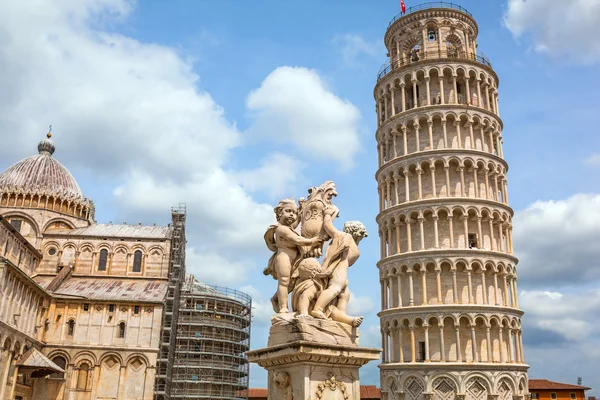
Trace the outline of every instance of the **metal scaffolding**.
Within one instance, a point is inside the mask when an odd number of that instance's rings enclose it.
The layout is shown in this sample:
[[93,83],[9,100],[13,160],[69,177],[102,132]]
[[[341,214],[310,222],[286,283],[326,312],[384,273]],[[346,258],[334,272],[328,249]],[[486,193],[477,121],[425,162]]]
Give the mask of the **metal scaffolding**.
[[196,281],[192,275],[188,275],[182,289],[177,330],[177,336],[172,376],[171,399],[199,399],[230,400],[247,399],[249,375],[249,364],[245,355],[250,343],[251,299],[247,294],[231,289],[206,285]]
[[173,369],[172,369],[175,356],[175,350],[176,336],[181,287],[185,277],[185,255],[186,241],[185,234],[186,208],[185,204],[180,204],[179,207],[172,209],[172,225],[173,229],[171,242],[170,257],[168,276],[168,287],[161,325],[161,332],[160,347],[158,359],[154,392],[154,400],[167,400],[171,399],[171,393]]

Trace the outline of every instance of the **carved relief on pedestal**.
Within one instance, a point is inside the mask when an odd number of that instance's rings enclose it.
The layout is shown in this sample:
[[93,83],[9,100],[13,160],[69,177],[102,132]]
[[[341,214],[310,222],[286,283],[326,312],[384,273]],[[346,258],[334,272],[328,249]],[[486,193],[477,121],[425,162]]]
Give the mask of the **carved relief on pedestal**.
[[272,386],[275,387],[278,392],[277,398],[284,400],[293,400],[291,381],[290,375],[286,372],[282,371],[276,371],[272,373],[271,382],[272,380]]
[[331,376],[328,380],[324,381],[317,386],[317,390],[315,394],[315,400],[349,400],[349,395],[347,391],[345,383],[336,380],[335,376]]

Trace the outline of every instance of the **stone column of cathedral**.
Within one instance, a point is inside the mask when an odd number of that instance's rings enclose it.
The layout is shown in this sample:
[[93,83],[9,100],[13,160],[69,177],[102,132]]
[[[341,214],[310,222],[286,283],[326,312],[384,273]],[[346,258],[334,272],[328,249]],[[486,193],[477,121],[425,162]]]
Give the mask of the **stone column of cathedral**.
[[391,21],[384,36],[390,62],[380,71],[374,92],[377,116],[378,183],[380,212],[377,218],[381,243],[380,273],[382,309],[379,313],[384,353],[380,369],[383,398],[412,400],[423,399],[515,400],[528,397],[527,366],[524,361],[521,328],[522,311],[518,308],[516,265],[518,261],[513,254],[512,231],[513,210],[509,207],[506,177],[508,166],[503,157],[502,144],[503,123],[498,114],[498,78],[489,61],[477,49],[478,24],[468,11],[454,4],[437,2],[414,7]]

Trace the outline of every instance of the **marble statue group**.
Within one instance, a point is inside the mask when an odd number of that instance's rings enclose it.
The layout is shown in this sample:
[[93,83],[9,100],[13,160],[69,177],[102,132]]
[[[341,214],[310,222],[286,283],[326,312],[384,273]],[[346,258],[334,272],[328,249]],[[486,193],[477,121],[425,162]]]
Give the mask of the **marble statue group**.
[[[271,300],[274,310],[278,315],[292,313],[296,319],[311,319],[330,320],[358,327],[364,318],[349,316],[346,311],[350,296],[348,286],[347,271],[361,255],[357,244],[368,235],[362,222],[350,221],[345,223],[342,231],[338,230],[333,222],[339,215],[339,210],[331,201],[337,194],[334,181],[327,181],[322,186],[309,188],[307,199],[300,198],[298,202],[293,199],[282,199],[274,209],[277,223],[269,227],[264,237],[267,246],[273,253],[263,273],[277,280],[277,290]],[[324,244],[328,242],[324,252]],[[291,293],[291,309],[289,299]]]

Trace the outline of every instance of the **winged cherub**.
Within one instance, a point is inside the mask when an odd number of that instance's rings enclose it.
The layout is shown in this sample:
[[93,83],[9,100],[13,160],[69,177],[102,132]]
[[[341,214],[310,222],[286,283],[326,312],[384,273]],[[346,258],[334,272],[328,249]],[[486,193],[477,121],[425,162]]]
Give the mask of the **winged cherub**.
[[298,206],[295,200],[291,199],[285,199],[280,201],[274,210],[278,224],[271,225],[265,234],[264,238],[268,248],[275,253],[269,260],[268,265],[264,272],[265,275],[272,275],[274,279],[278,280],[277,290],[271,300],[275,313],[285,313],[289,312],[288,303],[288,294],[294,288],[290,288],[290,278],[292,275],[293,269],[297,263],[302,257],[300,246],[310,246],[317,245],[323,241],[317,237],[311,238],[305,238],[299,235],[295,229],[298,225]]

